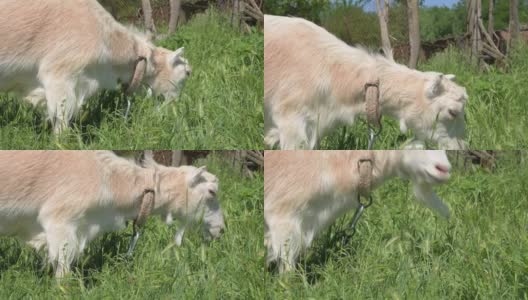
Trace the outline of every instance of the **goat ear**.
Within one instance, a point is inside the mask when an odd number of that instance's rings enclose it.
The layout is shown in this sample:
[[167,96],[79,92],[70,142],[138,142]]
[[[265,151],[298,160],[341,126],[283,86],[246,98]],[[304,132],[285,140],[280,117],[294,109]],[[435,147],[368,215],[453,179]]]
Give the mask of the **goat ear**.
[[148,87],[146,90],[146,97],[150,98],[153,97],[154,93],[151,87]]
[[194,170],[192,172],[189,178],[189,185],[191,186],[195,185],[198,181],[203,172],[206,171],[206,166],[202,166],[202,167],[197,168]]
[[393,51],[392,48],[388,47],[390,48],[383,47],[381,50],[384,57],[391,61],[394,61],[393,55]]
[[[173,217],[172,213],[168,212],[170,213],[167,213],[164,217],[164,221],[167,225],[171,225],[172,224],[174,220],[173,221]],[[162,217],[163,219],[163,216]]]
[[181,55],[182,57],[184,53],[184,47],[180,47],[182,48],[179,48],[173,52],[169,54],[168,59],[170,65],[175,65],[180,59]]
[[454,74],[447,74],[443,76],[445,77],[445,78],[449,80],[454,81],[456,77]]
[[403,118],[401,119],[400,120],[399,125],[401,133],[407,133],[408,129],[406,122]]
[[441,82],[443,78],[443,74],[438,74],[433,77],[433,78],[426,81],[426,96],[429,98],[433,98],[437,96],[441,93]]
[[151,150],[145,150],[144,153],[144,158],[142,164],[143,167],[146,167],[157,168],[158,166],[157,162],[154,160],[153,153]]
[[447,219],[450,217],[449,207],[439,198],[433,190],[431,186],[426,184],[414,184],[414,192],[416,197],[419,201],[439,215]]
[[153,42],[153,41],[155,37],[155,35],[153,31],[151,30],[147,30],[145,34],[145,38],[146,36],[147,41],[152,42]]
[[426,150],[427,148],[425,144],[421,141],[417,139],[414,139],[404,146],[403,150]]
[[185,55],[184,54],[184,47],[182,47],[178,48],[178,49],[174,51],[174,55],[179,56]]

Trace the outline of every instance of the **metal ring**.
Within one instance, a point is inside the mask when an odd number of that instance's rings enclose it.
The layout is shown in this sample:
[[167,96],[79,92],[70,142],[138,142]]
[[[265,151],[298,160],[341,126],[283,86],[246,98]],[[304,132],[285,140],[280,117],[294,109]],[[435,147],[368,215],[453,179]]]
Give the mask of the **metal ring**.
[[367,122],[367,124],[368,128],[373,130],[374,132],[374,136],[377,137],[381,134],[382,130],[381,116],[380,119],[378,121],[378,125],[379,125],[377,129],[373,127],[375,127],[376,126],[371,126],[371,123]]
[[372,159],[370,158],[361,158],[363,159],[359,159],[357,163],[357,167],[358,173],[359,174],[361,170],[360,171],[360,167],[361,163],[368,162],[372,165]]
[[369,82],[365,83],[364,87],[365,89],[365,90],[369,87],[375,87],[379,88],[379,80],[374,81],[376,82]]
[[364,206],[364,208],[367,208],[372,205],[373,201],[373,199],[371,195],[370,195],[366,198],[368,198],[368,200],[367,204],[360,204]]
[[368,199],[368,202],[366,204],[362,203],[361,198],[361,196],[358,192],[357,201],[357,202],[365,208],[367,208],[372,205],[373,201],[373,199],[371,195],[370,195],[366,197],[364,197]]
[[372,159],[368,158],[361,158],[363,159],[359,159],[357,163],[358,171],[360,167],[360,164],[364,162],[368,162],[372,164]]

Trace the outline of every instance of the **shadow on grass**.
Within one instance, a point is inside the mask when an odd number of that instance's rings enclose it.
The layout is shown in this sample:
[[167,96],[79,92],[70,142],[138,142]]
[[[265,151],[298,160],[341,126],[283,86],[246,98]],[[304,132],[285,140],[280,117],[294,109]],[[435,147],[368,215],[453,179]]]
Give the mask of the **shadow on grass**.
[[91,275],[101,273],[104,265],[110,262],[113,264],[122,264],[129,268],[133,268],[134,258],[127,256],[128,245],[130,241],[131,235],[127,233],[119,232],[121,233],[108,233],[104,235],[89,247],[74,266],[81,277],[86,288],[91,288],[97,286],[98,280]]
[[317,283],[322,274],[317,271],[326,265],[329,261],[341,258],[345,256],[354,258],[358,248],[360,248],[361,238],[361,232],[357,232],[354,234],[350,227],[350,223],[345,221],[343,222],[339,222],[331,226],[313,245],[309,255],[302,256],[299,262],[298,266],[303,269],[306,276],[307,282],[313,285]]
[[108,90],[100,93],[96,96],[90,98],[82,107],[79,114],[74,117],[71,123],[71,127],[75,128],[78,133],[81,137],[83,143],[88,144],[95,138],[93,131],[89,128],[100,128],[102,124],[109,118],[120,118],[124,120],[128,123],[131,122],[131,108],[127,117],[125,120],[125,116],[127,108],[127,99],[133,107],[135,102],[135,97],[124,95],[120,90]]
[[34,106],[28,102],[22,101],[14,96],[9,94],[0,94],[0,99],[2,103],[2,112],[0,116],[0,127],[24,125],[31,124],[35,132],[39,135],[51,130],[51,125],[47,118],[45,105]]
[[[318,270],[324,267],[329,261],[345,257],[354,257],[357,252],[357,249],[361,247],[361,231],[354,234],[350,227],[350,220],[346,217],[332,225],[313,243],[311,247],[306,250],[309,253],[301,253],[299,260],[296,265],[296,269],[306,276],[306,279],[309,284],[314,285],[318,282],[322,275]],[[275,276],[279,276],[279,261],[269,263],[266,271]]]
[[[82,279],[84,286],[88,288],[95,287],[98,283],[93,274],[100,273],[105,263],[111,262],[113,264],[123,264],[131,268],[133,267],[133,257],[129,258],[126,254],[130,239],[130,234],[116,233],[109,233],[102,237],[90,247],[83,252],[71,266],[71,275],[76,274]],[[3,243],[0,248],[2,254],[0,257],[0,277],[8,271],[20,268],[24,270],[24,272],[28,270],[39,278],[53,278],[55,273],[54,269],[47,259],[47,248],[38,251],[15,240],[5,239],[7,243]]]
[[[100,93],[90,98],[81,108],[78,114],[74,115],[69,124],[69,128],[74,128],[74,132],[80,135],[84,143],[88,143],[94,137],[89,128],[93,127],[100,128],[101,124],[109,117],[118,116],[124,119],[127,108],[127,97],[120,90],[108,90]],[[47,118],[47,109],[44,103],[36,107],[29,103],[15,97],[9,94],[0,94],[0,99],[4,108],[0,117],[0,127],[11,126],[24,126],[31,125],[36,134],[41,135],[53,135],[53,131],[51,123]],[[136,101],[136,97],[128,96],[128,98],[133,106]],[[131,119],[131,111],[127,120],[129,123]]]
[[39,277],[49,276],[53,276],[54,272],[50,264],[47,263],[47,257],[44,251],[37,251],[33,248],[26,246],[17,240],[13,238],[13,242],[9,240],[12,238],[6,240],[8,245],[2,245],[0,260],[0,276],[13,268],[21,268],[31,270]]

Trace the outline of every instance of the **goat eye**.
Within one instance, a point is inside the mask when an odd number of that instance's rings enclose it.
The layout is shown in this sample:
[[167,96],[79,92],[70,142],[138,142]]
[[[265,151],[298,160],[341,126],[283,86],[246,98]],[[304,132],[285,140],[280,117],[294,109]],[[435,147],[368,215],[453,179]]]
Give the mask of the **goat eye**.
[[209,193],[214,196],[216,196],[216,192],[214,190],[210,189],[209,188]]

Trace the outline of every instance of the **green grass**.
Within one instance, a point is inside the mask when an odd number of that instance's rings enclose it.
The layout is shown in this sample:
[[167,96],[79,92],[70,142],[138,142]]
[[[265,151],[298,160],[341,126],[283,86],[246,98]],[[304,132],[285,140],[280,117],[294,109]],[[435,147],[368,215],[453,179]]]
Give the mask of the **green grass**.
[[[447,74],[451,73],[457,75],[456,82],[466,87],[469,97],[466,108],[466,136],[470,149],[507,149],[511,150],[528,148],[528,137],[525,133],[528,125],[528,46],[521,46],[512,53],[506,67],[501,69],[492,66],[489,72],[479,72],[469,64],[468,59],[461,53],[453,49],[438,54],[428,61],[418,67],[422,70],[442,72]],[[365,122],[358,122],[352,127],[340,127],[321,141],[320,149],[366,149],[368,144],[368,131]],[[414,136],[411,132],[404,134],[400,133],[398,121],[383,117],[383,132],[374,145],[375,149],[398,149]],[[436,147],[436,145],[428,145],[428,147]]]
[[207,245],[203,243],[199,227],[186,233],[183,245],[179,248],[172,244],[176,226],[168,227],[157,218],[151,218],[147,224],[143,235],[139,240],[133,259],[127,259],[126,254],[131,232],[130,226],[126,231],[107,234],[92,242],[73,268],[74,272],[72,277],[61,281],[60,285],[55,281],[49,268],[43,270],[43,258],[30,248],[18,242],[13,238],[0,237],[0,299],[55,299],[59,298],[118,299],[264,299],[263,276],[264,269],[263,230],[263,173],[257,173],[254,179],[242,178],[237,167],[233,168],[230,164],[219,157],[210,155],[205,161],[198,161],[195,165],[207,165],[209,171],[218,176],[220,181],[219,197],[224,212],[227,229],[221,238]]
[[[428,210],[415,202],[411,188],[407,182],[396,178],[388,182],[374,192],[374,204],[366,210],[358,224],[356,235],[350,239],[345,230],[351,219],[352,212],[337,221],[331,228],[319,235],[313,246],[303,257],[297,271],[285,275],[267,274],[266,287],[268,299],[528,299],[528,186],[528,157],[525,151],[521,160],[514,152],[507,151],[502,153],[496,170],[490,171],[468,164],[465,168],[463,163],[454,166],[454,173],[449,183],[436,189],[439,195],[451,208],[451,219],[447,221],[435,216]],[[344,236],[346,243],[340,242]]]
[[157,43],[162,46],[172,49],[185,46],[185,55],[194,70],[178,101],[162,106],[159,99],[135,97],[130,116],[125,120],[126,101],[121,93],[107,92],[91,98],[73,122],[72,128],[56,139],[53,134],[43,112],[20,100],[6,94],[0,95],[0,149],[150,149],[262,149],[263,139],[263,33],[255,29],[252,33],[241,33],[236,26],[231,26],[228,17],[209,9],[205,14],[196,15],[190,22],[178,29],[176,34]]

